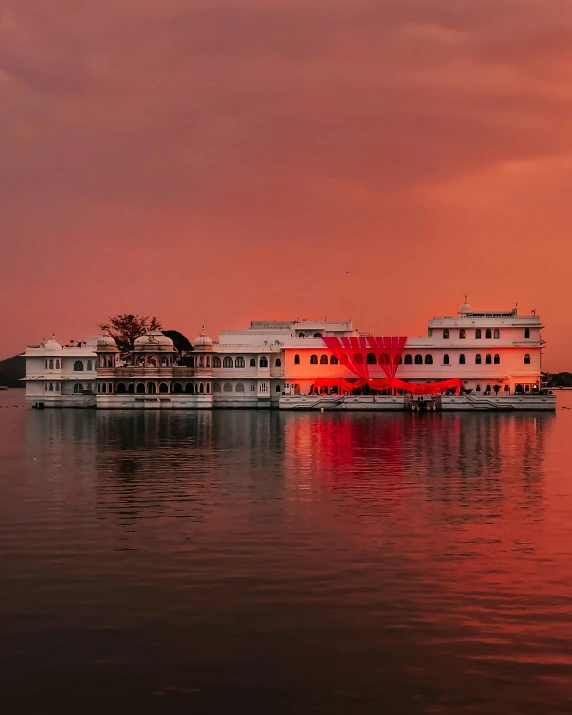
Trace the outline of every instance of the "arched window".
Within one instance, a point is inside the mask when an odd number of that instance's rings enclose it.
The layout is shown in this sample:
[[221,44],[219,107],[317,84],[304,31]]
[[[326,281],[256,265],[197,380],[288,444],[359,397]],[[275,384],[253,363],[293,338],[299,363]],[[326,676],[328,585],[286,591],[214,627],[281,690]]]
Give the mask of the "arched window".
[[450,363],[450,358],[448,354],[445,354],[443,357],[443,364],[445,365],[449,365]]
[[82,361],[78,360],[74,362],[74,371],[83,371],[84,368],[83,363]]
[[449,339],[449,331],[448,329],[444,329],[443,332],[443,339]]
[[145,393],[145,384],[143,383],[138,383],[136,389],[136,393],[140,394]]
[[364,364],[364,361],[362,353],[355,353],[354,356],[354,360],[356,364]]
[[317,355],[311,355],[310,362],[310,364],[318,364],[318,359]]
[[235,367],[238,368],[244,368],[245,366],[245,362],[244,357],[240,356],[238,356],[235,360]]
[[102,393],[106,393],[107,391],[107,387],[106,383],[102,383],[101,386],[101,391]]
[[530,365],[531,363],[531,361],[530,354],[525,354],[524,357],[524,364]]
[[413,363],[413,359],[411,354],[406,354],[404,358],[404,364],[406,364],[410,365]]
[[530,338],[530,330],[529,328],[525,328],[524,331],[524,338],[526,339]]
[[92,365],[92,361],[90,360],[88,360],[87,363],[87,369],[88,371],[92,371],[93,367]]
[[250,367],[256,367],[256,360],[255,358],[251,358],[249,363]]
[[232,392],[232,384],[227,382],[227,383],[224,384],[223,389],[224,392]]
[[191,382],[185,384],[185,393],[189,394],[193,394],[194,392],[194,384]]
[[299,365],[300,363],[300,358],[299,354],[296,354],[294,357],[294,364]]
[[328,363],[328,359],[327,355],[321,355],[320,358],[320,364],[324,364],[327,365]]
[[54,363],[53,359],[50,359],[49,362],[49,369],[52,370],[54,369]]
[[425,364],[433,364],[433,356],[430,354],[426,354],[425,357],[425,361],[424,359]]
[[322,333],[321,332],[318,332],[314,333],[313,337],[316,338],[320,338],[322,337]]
[[215,355],[214,357],[213,355],[213,368],[220,368],[221,366],[221,361],[220,357]]
[[479,328],[475,330],[475,339],[482,339],[482,332],[480,328]]
[[169,391],[169,387],[167,383],[160,383],[159,388],[159,393],[168,393]]
[[380,353],[379,357],[379,361],[380,365],[388,365],[390,362],[388,353]]
[[367,364],[375,365],[377,361],[376,362],[376,357],[374,353],[368,353],[366,357],[366,360]]
[[210,388],[210,383],[207,383],[206,386],[206,392],[209,393],[210,393],[211,389]]
[[213,392],[217,392],[220,393],[221,391],[221,387],[220,383],[216,382],[215,382],[213,386]]
[[232,368],[233,366],[233,360],[231,357],[227,356],[223,359],[223,367],[226,368]]
[[266,356],[262,356],[260,359],[260,360],[259,364],[261,368],[267,368],[268,366],[268,359]]
[[481,354],[476,354],[475,359],[475,364],[479,364],[478,365],[482,364],[482,358]]
[[147,385],[147,393],[150,394],[156,394],[156,387],[154,383],[150,382]]
[[504,391],[506,392],[510,392],[510,388],[508,384],[505,384],[504,387]]
[[500,330],[498,329],[494,329],[493,336],[494,339],[499,339],[500,337]]
[[485,338],[487,339],[491,339],[492,337],[492,333],[491,329],[486,329]]
[[486,364],[492,364],[492,358],[491,354],[487,354],[485,360]]
[[111,383],[109,383],[108,387],[108,391],[110,394],[113,393],[113,384]]
[[281,388],[279,384],[277,384],[276,387],[275,391],[278,393],[282,392],[281,391]]
[[495,354],[494,357],[494,364],[500,364],[500,356],[499,354]]
[[423,359],[422,355],[418,354],[416,355],[414,360],[415,364],[419,365],[423,364]]
[[459,364],[463,364],[462,365],[466,364],[466,358],[464,354],[460,354],[459,357]]
[[338,358],[334,355],[333,354],[330,358],[330,364],[339,364]]
[[459,339],[465,339],[466,337],[466,330],[464,329],[460,329],[459,332]]
[[199,388],[199,393],[202,394],[204,393],[204,383],[200,383]]
[[305,338],[305,334],[304,332],[300,332],[298,337],[301,338]]
[[481,385],[479,384],[477,384],[475,390],[476,388],[476,392],[480,392],[481,390]]
[[53,383],[49,383],[49,391],[52,391],[53,393]]
[[[275,361],[275,367],[281,367],[281,359],[279,358],[278,357]],[[326,357],[326,361],[327,363],[327,359]]]
[[125,384],[123,383],[118,383],[116,393],[121,394],[123,394],[127,392],[127,389]]
[[243,392],[245,392],[244,385],[245,384],[238,382],[235,387],[235,392],[245,393]]
[[73,390],[75,394],[79,394],[83,393],[83,384],[81,383],[76,383],[75,385],[74,383],[74,388]]

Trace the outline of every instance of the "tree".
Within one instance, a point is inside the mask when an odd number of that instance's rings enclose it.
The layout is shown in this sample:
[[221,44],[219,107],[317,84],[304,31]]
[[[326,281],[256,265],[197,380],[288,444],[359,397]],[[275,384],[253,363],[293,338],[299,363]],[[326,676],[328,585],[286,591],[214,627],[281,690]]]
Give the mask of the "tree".
[[182,334],[178,331],[174,330],[163,330],[163,335],[173,340],[174,346],[178,353],[183,356],[186,353],[193,351],[194,349],[187,337]]
[[135,340],[150,331],[161,330],[162,328],[160,321],[155,317],[134,315],[130,314],[122,314],[108,318],[108,323],[97,324],[102,331],[107,331],[114,338],[122,358],[133,352]]

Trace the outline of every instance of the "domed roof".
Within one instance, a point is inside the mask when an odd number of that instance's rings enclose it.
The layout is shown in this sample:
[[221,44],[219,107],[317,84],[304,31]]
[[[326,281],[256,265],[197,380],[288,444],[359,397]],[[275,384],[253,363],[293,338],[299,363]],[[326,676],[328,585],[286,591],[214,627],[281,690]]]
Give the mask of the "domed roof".
[[174,344],[172,340],[166,336],[160,331],[156,330],[139,337],[134,342],[134,349],[137,351],[145,350],[146,351],[174,351]]
[[51,335],[53,337],[46,341],[43,346],[45,351],[54,352],[62,352],[62,347],[55,339],[55,335]]
[[471,313],[472,311],[471,306],[468,304],[467,300],[467,296],[465,296],[465,300],[464,304],[460,307],[459,314],[462,315],[466,315]]
[[116,347],[116,343],[114,339],[111,335],[108,334],[104,335],[98,336],[97,341],[97,346],[98,348],[103,346]]
[[204,349],[212,347],[213,342],[211,338],[207,336],[205,331],[205,327],[203,324],[200,335],[196,338],[193,345],[195,349]]

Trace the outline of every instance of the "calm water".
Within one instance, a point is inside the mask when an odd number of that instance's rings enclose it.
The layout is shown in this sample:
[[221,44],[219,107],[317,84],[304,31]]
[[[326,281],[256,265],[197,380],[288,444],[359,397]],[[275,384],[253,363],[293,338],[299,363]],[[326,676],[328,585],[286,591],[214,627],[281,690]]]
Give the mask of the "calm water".
[[[2,712],[233,713],[569,713],[572,708],[572,410],[558,409],[557,415],[374,415],[284,414],[242,411],[156,414],[24,409],[22,391],[0,393],[0,691]],[[560,405],[572,405],[572,393],[560,396]]]

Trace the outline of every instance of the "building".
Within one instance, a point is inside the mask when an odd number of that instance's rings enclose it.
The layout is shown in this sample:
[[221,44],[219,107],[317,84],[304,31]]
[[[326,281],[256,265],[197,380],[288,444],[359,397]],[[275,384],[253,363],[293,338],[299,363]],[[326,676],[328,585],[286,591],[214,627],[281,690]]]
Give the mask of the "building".
[[475,312],[466,302],[456,316],[435,317],[429,321],[427,337],[378,338],[356,330],[350,321],[253,321],[248,329],[221,331],[218,342],[213,342],[203,330],[194,343],[194,352],[184,360],[175,351],[172,340],[156,330],[135,340],[134,352],[123,362],[111,336],[90,336],[85,343],[61,346],[53,338],[38,346],[29,346],[25,353],[27,366],[27,401],[42,406],[96,406],[100,408],[211,408],[215,407],[286,408],[402,409],[409,394],[440,394],[443,409],[527,406],[553,410],[555,400],[541,389],[542,323],[536,314],[522,316],[516,311]]

